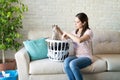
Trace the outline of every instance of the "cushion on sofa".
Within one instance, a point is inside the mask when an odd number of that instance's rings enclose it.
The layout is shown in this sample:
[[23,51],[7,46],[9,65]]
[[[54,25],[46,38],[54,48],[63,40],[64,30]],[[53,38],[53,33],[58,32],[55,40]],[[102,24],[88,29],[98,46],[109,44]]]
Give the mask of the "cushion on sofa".
[[36,60],[46,58],[47,56],[48,51],[47,47],[47,43],[46,40],[45,42],[46,38],[39,38],[41,39],[33,40],[28,40],[23,42],[24,45],[29,54],[31,60]]
[[[64,66],[63,62],[58,62],[52,61],[48,59],[40,59],[42,60],[38,60],[30,62],[30,66],[29,70],[30,68],[29,73],[32,74],[63,74],[64,72]],[[105,60],[103,60],[97,57],[93,57],[96,59],[93,63],[93,64],[81,70],[83,73],[90,73],[99,72],[106,71],[106,64]]]
[[63,62],[52,61],[47,58],[48,59],[44,59],[33,61],[30,62],[30,66],[29,70],[30,68],[29,73],[32,74],[53,74],[58,73],[59,74],[63,73]]
[[106,30],[105,32],[105,30],[97,31],[94,30],[93,34],[94,32],[93,43],[93,54],[114,54],[112,53],[120,54],[120,38],[119,40],[120,36],[120,32],[116,31],[110,31]]
[[120,71],[120,63],[119,65],[120,58],[120,54],[105,54],[101,55],[96,55],[107,62],[107,70],[110,71]]
[[100,57],[93,56],[94,61],[93,62],[91,65],[85,68],[84,68],[80,70],[84,73],[92,73],[103,72],[107,70],[107,65],[106,61],[99,58]]

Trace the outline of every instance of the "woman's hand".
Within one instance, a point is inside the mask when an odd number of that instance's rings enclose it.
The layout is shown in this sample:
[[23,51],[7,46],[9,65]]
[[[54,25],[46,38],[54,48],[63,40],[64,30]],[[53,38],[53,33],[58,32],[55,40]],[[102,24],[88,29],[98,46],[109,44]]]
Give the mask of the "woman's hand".
[[68,37],[66,32],[63,32],[62,39],[63,40],[67,39]]

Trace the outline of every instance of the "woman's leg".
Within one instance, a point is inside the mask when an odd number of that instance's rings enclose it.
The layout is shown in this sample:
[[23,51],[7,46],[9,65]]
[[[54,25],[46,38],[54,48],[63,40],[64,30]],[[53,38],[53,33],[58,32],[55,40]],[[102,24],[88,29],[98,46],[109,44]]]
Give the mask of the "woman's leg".
[[72,60],[78,58],[74,56],[70,56],[68,57],[64,60],[64,70],[66,73],[69,79],[70,80],[75,80],[74,74],[73,73],[70,68],[70,64],[69,64]]
[[90,59],[86,57],[82,57],[75,59],[70,62],[70,69],[71,67],[70,71],[71,69],[73,74],[74,74],[75,80],[83,80],[82,73],[81,75],[80,69],[81,69],[91,64],[92,63],[91,59]]

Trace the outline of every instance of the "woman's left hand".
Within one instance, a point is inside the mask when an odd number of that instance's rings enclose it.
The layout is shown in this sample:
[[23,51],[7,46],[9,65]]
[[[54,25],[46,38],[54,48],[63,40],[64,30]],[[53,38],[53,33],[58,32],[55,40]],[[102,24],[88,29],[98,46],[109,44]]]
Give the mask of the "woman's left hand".
[[65,32],[63,32],[62,39],[63,40],[67,39],[67,33]]

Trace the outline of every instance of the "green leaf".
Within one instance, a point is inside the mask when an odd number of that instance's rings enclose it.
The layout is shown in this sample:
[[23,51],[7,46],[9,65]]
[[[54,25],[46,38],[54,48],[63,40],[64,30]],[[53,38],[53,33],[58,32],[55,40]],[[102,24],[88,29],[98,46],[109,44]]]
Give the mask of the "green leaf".
[[4,4],[4,0],[0,0],[1,5],[3,2]]
[[14,26],[11,26],[11,30],[14,30]]
[[13,41],[12,40],[11,38],[10,38],[6,38],[6,40],[8,43]]
[[11,12],[8,12],[7,15],[7,17],[10,17],[11,16]]
[[16,38],[20,38],[22,36],[18,33],[15,34]]
[[4,44],[0,44],[0,50],[5,50],[6,48],[6,46]]

